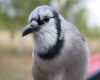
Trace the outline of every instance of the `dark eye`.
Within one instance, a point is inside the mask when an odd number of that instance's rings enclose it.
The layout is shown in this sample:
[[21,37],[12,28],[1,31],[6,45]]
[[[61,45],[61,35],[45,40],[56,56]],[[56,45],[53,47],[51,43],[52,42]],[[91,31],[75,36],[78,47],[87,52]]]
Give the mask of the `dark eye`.
[[49,20],[49,17],[45,16],[43,20],[46,22],[50,21]]

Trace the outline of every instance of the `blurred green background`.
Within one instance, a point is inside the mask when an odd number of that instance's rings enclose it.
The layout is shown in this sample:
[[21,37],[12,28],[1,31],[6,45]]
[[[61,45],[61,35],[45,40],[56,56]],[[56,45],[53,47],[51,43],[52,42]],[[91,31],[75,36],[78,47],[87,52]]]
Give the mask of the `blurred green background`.
[[89,45],[90,51],[91,49],[91,54],[96,54],[100,53],[100,14],[100,1],[98,0],[0,0],[0,80],[32,80],[31,71],[31,60],[32,44],[32,40],[31,35],[28,36],[23,38],[21,37],[22,33],[22,30],[25,25],[27,25],[28,16],[33,9],[38,6],[43,5],[50,5],[54,7],[64,18],[77,26],[77,27],[80,31],[85,37],[86,38]]

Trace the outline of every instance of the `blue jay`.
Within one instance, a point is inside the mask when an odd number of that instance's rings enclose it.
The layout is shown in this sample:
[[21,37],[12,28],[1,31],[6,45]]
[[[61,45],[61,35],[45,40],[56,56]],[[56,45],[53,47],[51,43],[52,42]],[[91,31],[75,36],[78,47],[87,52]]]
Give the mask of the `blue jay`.
[[81,34],[75,26],[69,22],[64,19],[61,15],[56,12],[56,10],[49,6],[45,5],[35,8],[31,13],[30,13],[28,21],[28,24],[23,30],[22,36],[25,36],[30,33],[34,36],[33,37],[34,45],[32,53],[32,71],[33,79],[36,80],[84,80],[88,62],[88,56],[89,50],[87,44],[85,40]]

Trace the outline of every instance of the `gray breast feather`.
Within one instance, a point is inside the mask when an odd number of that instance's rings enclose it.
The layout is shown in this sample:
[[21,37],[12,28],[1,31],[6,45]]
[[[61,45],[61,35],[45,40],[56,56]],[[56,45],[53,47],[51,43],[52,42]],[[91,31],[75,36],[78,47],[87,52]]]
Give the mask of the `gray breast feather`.
[[[63,34],[67,34],[69,32],[74,35],[74,38],[76,38],[77,37],[77,39],[80,39],[81,42],[85,42],[85,40],[81,33],[79,32],[79,30],[76,28],[76,26],[74,26],[74,25],[67,21],[62,16],[60,16],[60,19],[61,19],[61,25],[62,27],[61,28],[62,28],[62,35],[61,35],[62,36]],[[75,37],[75,36],[77,36]]]

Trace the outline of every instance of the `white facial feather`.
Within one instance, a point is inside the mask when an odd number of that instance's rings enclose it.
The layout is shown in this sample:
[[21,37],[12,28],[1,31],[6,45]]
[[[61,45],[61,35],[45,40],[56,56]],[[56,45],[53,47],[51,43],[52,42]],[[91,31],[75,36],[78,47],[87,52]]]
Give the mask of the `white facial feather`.
[[[47,52],[49,48],[56,44],[57,36],[57,32],[55,20],[54,18],[50,18],[48,22],[44,22],[44,24],[42,25],[37,26],[42,28],[37,32],[33,32],[34,37],[35,41],[35,46],[36,44],[35,49],[36,52],[35,53],[39,52],[43,53]],[[38,17],[40,17],[40,21],[41,19],[42,21],[45,16],[49,17],[53,17],[53,14],[51,10],[52,10],[52,8],[47,6],[43,6],[43,9],[42,6],[38,7],[34,10],[33,10],[29,16],[29,20],[28,20],[30,23],[31,19],[35,18],[37,21]],[[33,21],[29,24],[35,24],[33,22],[35,21]]]
[[[51,11],[50,12],[50,8],[52,11],[53,8],[45,5],[43,6],[38,7],[30,13],[28,20],[29,23],[32,18],[38,19],[38,15],[40,15],[41,19],[42,18],[47,15],[50,17],[54,16],[53,15]],[[34,15],[34,13],[35,13],[35,14]]]
[[39,32],[35,32],[33,33],[35,38],[35,42],[36,46],[35,45],[36,52],[46,52],[48,49],[49,48],[53,46],[54,45],[55,45],[57,38],[57,31],[55,23],[55,20],[53,19],[49,19],[51,20],[47,23],[41,26],[42,27],[40,31]]
[[53,17],[53,15],[51,11],[49,10],[43,10],[41,9],[39,13],[41,14],[39,14],[41,19],[42,19],[46,16],[51,17]]

